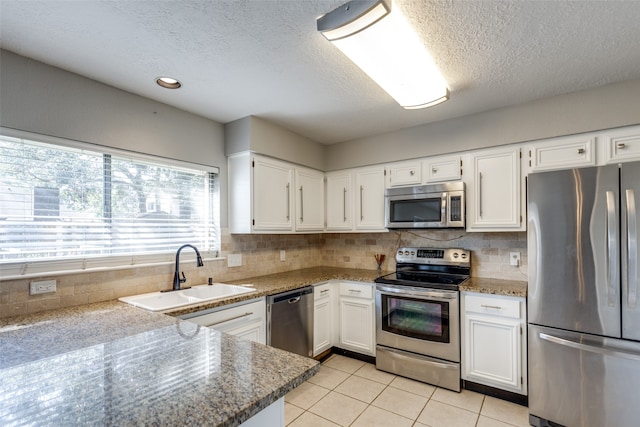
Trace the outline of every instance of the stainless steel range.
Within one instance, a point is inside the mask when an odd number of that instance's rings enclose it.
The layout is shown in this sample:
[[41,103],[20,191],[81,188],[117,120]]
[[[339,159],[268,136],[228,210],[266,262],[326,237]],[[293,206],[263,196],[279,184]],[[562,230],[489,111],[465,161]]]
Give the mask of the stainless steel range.
[[382,370],[460,392],[460,307],[458,286],[470,277],[470,252],[463,249],[444,249],[405,247],[396,252],[396,272],[376,279],[376,336],[377,342],[376,367]]

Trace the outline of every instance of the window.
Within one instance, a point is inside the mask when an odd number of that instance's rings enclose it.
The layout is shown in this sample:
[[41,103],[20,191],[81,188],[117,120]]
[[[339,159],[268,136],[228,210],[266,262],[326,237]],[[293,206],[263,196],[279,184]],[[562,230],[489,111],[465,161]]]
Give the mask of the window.
[[170,260],[166,254],[175,254],[176,249],[184,243],[195,244],[203,253],[219,250],[219,194],[217,184],[217,168],[181,163],[67,141],[62,145],[40,141],[52,138],[42,137],[38,141],[0,135],[0,268],[5,278],[9,268],[16,276],[24,276],[36,264],[48,263],[48,267],[38,267],[37,271],[83,270],[87,268],[137,264]]

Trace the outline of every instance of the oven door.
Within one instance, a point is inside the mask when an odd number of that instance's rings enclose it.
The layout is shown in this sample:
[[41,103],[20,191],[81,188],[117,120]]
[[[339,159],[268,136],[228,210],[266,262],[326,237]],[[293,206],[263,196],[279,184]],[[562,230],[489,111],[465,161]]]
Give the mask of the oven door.
[[397,285],[377,284],[376,289],[376,337],[378,345],[394,348],[455,362],[460,362],[459,301],[459,291],[453,291]]

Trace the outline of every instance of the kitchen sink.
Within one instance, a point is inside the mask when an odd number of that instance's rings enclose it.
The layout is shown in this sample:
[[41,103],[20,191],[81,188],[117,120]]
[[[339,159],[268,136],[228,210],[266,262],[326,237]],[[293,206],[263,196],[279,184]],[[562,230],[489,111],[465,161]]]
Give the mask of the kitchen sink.
[[233,296],[255,291],[255,289],[241,286],[220,283],[218,284],[197,286],[179,292],[188,297],[203,299],[205,300]]
[[151,311],[162,311],[193,304],[201,303],[240,295],[257,291],[251,287],[218,283],[211,285],[200,285],[179,291],[163,292],[156,292],[119,298],[120,301]]

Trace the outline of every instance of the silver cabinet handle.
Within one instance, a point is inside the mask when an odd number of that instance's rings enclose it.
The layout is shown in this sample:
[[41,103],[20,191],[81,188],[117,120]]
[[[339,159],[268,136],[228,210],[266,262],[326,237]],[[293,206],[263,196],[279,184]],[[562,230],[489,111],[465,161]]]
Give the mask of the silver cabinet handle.
[[584,154],[586,150],[584,148],[580,148],[577,150],[577,154]]
[[290,220],[290,183],[287,183],[286,188],[286,194],[287,212],[286,219],[289,220]]
[[479,216],[481,219],[483,215],[482,202],[482,181],[483,177],[481,171],[479,174],[478,198],[479,212]]
[[411,176],[415,175],[415,171],[413,170],[411,170],[410,173]]
[[438,169],[434,167],[433,169],[432,167],[432,173],[435,173],[433,174],[437,173]]
[[346,205],[347,193],[347,189],[345,188],[343,188],[343,222],[346,222],[347,218],[346,213]]
[[246,312],[246,313],[239,315],[223,320],[206,325],[204,325],[208,327],[215,326],[234,320],[250,316],[254,314],[253,312]]
[[300,190],[299,188],[300,194],[300,222],[302,223],[304,219],[304,213],[303,208],[304,210],[303,195],[303,186],[300,186]]
[[607,301],[609,306],[615,306],[616,289],[616,285],[619,281],[619,274],[618,265],[616,261],[618,258],[618,252],[617,218],[615,193],[612,191],[606,191],[606,200],[607,214],[606,218],[607,240],[607,251],[608,255],[607,260],[607,289]]
[[323,289],[325,290],[321,290],[320,293],[320,294],[324,294],[330,291],[328,290],[330,289]]
[[613,350],[607,347],[603,347],[595,345],[591,345],[573,341],[571,340],[558,337],[540,332],[538,337],[541,339],[553,343],[576,349],[582,351],[586,351],[602,355],[622,358],[640,361],[640,354],[636,353],[619,350]]
[[636,308],[638,284],[638,246],[637,223],[636,205],[635,200],[634,190],[628,188],[626,191],[627,229],[628,266],[627,272],[628,276],[628,307],[632,309]]
[[362,221],[364,217],[363,212],[363,198],[364,188],[362,184],[360,187],[360,220]]
[[361,293],[362,291],[358,289],[349,289],[349,292],[357,293]]
[[618,149],[622,149],[626,148],[626,145],[623,143],[617,143],[616,146]]
[[501,310],[502,308],[501,306],[497,306],[487,305],[482,304],[481,307],[483,308],[492,309]]

